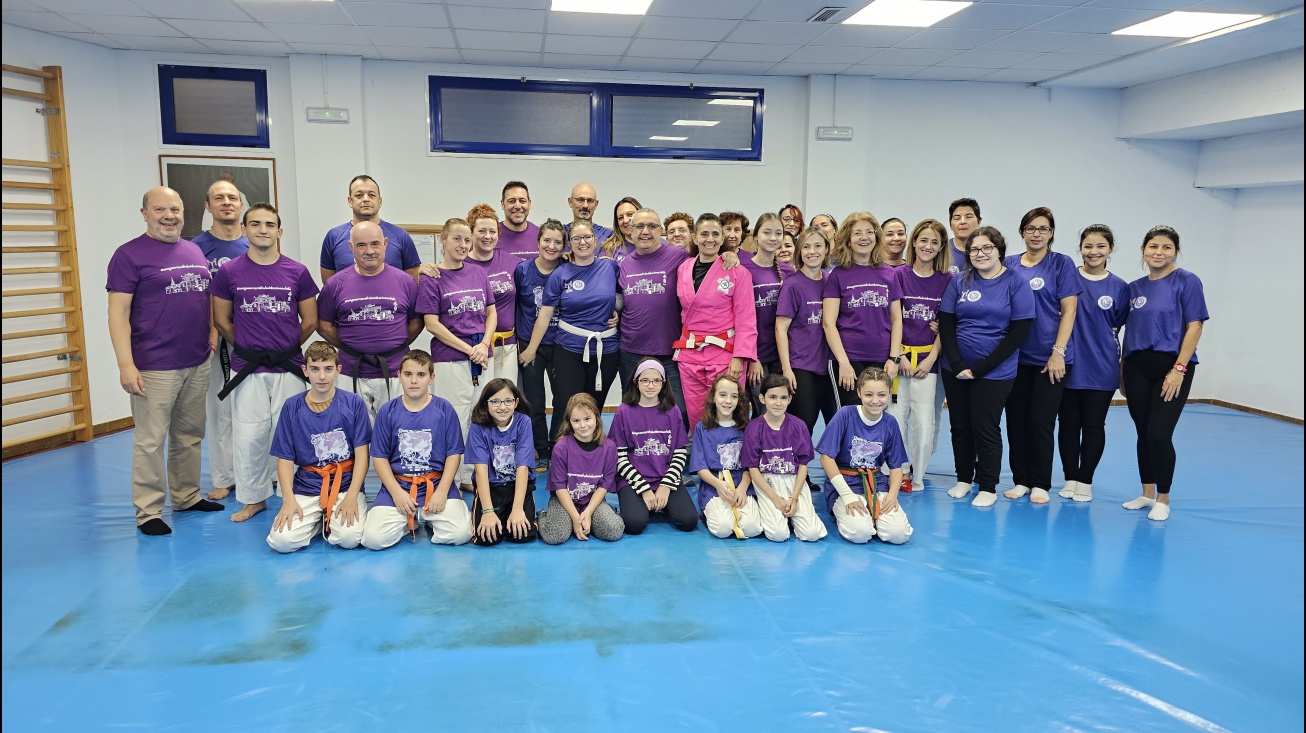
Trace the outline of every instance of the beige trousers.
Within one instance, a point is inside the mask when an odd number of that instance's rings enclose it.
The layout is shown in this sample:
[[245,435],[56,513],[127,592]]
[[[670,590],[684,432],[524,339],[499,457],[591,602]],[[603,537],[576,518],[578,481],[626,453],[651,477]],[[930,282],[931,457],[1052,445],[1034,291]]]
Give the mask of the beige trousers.
[[140,372],[146,395],[129,397],[134,426],[132,463],[132,494],[137,524],[161,517],[166,494],[174,511],[188,508],[200,500],[201,444],[205,434],[206,396],[209,386],[212,361],[207,359],[199,365],[188,369]]

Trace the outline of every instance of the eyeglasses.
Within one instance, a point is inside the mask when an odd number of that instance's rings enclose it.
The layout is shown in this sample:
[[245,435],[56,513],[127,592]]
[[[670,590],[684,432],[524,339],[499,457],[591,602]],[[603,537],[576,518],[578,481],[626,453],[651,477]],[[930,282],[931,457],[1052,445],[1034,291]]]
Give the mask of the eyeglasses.
[[639,386],[644,387],[660,386],[663,382],[663,380],[659,378],[642,378],[638,380]]
[[597,204],[597,199],[591,198],[585,198],[573,197],[571,200],[577,204],[584,206],[592,206]]
[[660,228],[660,225],[656,223],[640,223],[631,225],[633,228],[639,230],[643,230],[647,229],[652,230],[656,230]]
[[488,405],[492,407],[505,407],[514,405],[518,400],[515,398],[507,398],[505,399],[492,399],[488,400]]
[[1050,234],[1053,230],[1053,228],[1048,226],[1026,226],[1021,231],[1026,234],[1041,234],[1045,235]]
[[797,217],[787,215],[780,218],[783,223],[793,223],[798,221]]
[[969,248],[968,251],[969,255],[983,254],[987,255],[992,253],[996,247],[992,244],[987,244]]
[[597,238],[593,235],[574,235],[569,238],[573,242],[579,243],[590,242],[594,241]]

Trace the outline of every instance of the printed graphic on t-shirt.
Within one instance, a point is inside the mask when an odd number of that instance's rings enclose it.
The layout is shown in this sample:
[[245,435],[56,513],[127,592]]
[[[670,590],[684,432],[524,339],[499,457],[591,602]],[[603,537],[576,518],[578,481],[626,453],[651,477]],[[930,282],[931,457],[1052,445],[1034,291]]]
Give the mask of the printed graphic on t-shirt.
[[[860,286],[868,288],[845,300],[845,302],[850,308],[873,307],[882,307],[887,306],[889,302],[886,294],[882,294],[875,286]],[[847,290],[851,290],[859,286],[855,286]]]
[[[287,313],[291,311],[289,299],[285,300],[279,300],[272,294],[263,293],[257,296],[252,301],[242,300],[240,310],[245,313],[259,312],[264,313]],[[276,288],[280,290],[284,290],[288,293],[289,289]]]
[[648,436],[642,438],[643,444],[636,446],[633,451],[633,455],[638,456],[668,455],[671,451],[668,445],[670,434],[666,431],[636,431],[632,434],[638,441],[640,436]]
[[515,466],[516,446],[515,442],[507,445],[492,445],[491,460],[493,472],[498,476],[512,476],[515,472]]
[[729,294],[733,287],[733,281],[728,277],[720,277],[717,282],[717,287],[718,291],[724,294]]
[[578,280],[572,280],[565,283],[564,289],[574,292],[578,292],[584,290],[586,286],[585,281],[577,279]]
[[865,439],[857,436],[852,436],[850,448],[850,462],[853,467],[860,468],[874,468],[883,448],[882,443]]
[[574,484],[567,489],[574,502],[579,502],[595,492],[599,487],[598,483],[602,478],[602,474],[590,474],[570,473],[569,475],[575,480]]
[[930,302],[915,302],[908,308],[903,310],[903,318],[919,320],[929,322],[934,321],[936,317],[936,312],[935,308],[931,307]]
[[774,283],[755,284],[755,308],[761,308],[778,305],[779,293],[779,287]]
[[723,470],[737,471],[741,469],[740,461],[742,446],[742,441],[735,441],[733,442],[721,444],[717,446],[717,451],[720,464]]
[[1109,295],[1102,295],[1097,301],[1099,308],[1103,310],[1110,310],[1114,305],[1114,299]]
[[512,289],[513,285],[510,274],[505,274],[505,277],[498,277],[490,279],[490,290],[495,295],[500,295]]
[[533,288],[533,302],[537,310],[543,306],[543,294],[544,290],[543,286],[537,286]]
[[1045,283],[1044,279],[1040,277],[1034,277],[1030,282],[1030,286],[1032,290],[1037,291],[1041,290],[1044,287]]
[[[165,287],[165,294],[175,294],[187,292],[204,292],[208,290],[210,280],[199,273],[189,272],[180,274],[180,281],[175,274],[170,277],[170,284]],[[167,272],[175,270],[192,268],[203,269],[193,265],[184,265],[168,268],[163,268],[159,272]]]
[[461,293],[471,293],[473,294],[463,295],[455,302],[451,305],[445,313],[450,316],[468,312],[483,312],[485,309],[485,303],[483,298],[478,296],[484,291],[476,290],[459,290],[446,295],[451,298]]
[[215,274],[220,267],[230,261],[232,259],[228,257],[220,257],[209,261],[210,274]]
[[1140,309],[1145,306],[1147,302],[1147,298],[1144,296],[1139,296],[1131,300],[1131,310]]
[[433,442],[430,429],[411,430],[399,429],[397,433],[400,456],[400,463],[409,467],[429,466]]
[[[819,307],[809,312],[805,322],[810,325],[821,325],[823,317],[823,310]],[[807,301],[805,305],[812,306],[820,306],[822,301]]]
[[626,296],[641,294],[660,294],[665,293],[667,276],[664,271],[641,273],[639,279],[627,285],[624,289]]
[[761,472],[774,474],[791,475],[796,472],[796,466],[787,456],[791,453],[790,449],[784,448],[780,449],[762,450],[763,456],[758,467]]
[[355,298],[346,300],[340,304],[343,308],[351,303],[370,300],[389,300],[392,304],[389,310],[382,306],[371,302],[355,310],[351,307],[349,314],[342,319],[347,322],[372,321],[395,321],[398,308],[397,300],[391,297],[381,296],[372,296],[365,298]]
[[958,302],[962,299],[973,303],[979,301],[982,296],[980,291],[976,290],[970,290],[962,293],[961,299]]
[[350,454],[348,441],[342,429],[337,428],[327,432],[311,435],[310,439],[315,451],[318,466],[350,459]]

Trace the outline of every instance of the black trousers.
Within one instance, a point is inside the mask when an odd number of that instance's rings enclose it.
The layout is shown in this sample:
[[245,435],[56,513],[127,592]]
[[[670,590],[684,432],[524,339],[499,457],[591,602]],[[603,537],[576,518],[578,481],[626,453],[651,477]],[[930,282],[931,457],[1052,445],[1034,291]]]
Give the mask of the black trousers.
[[[1014,483],[1028,488],[1051,488],[1055,425],[1065,386],[1064,378],[1054,384],[1039,366],[1019,365],[1011,393],[1006,402],[1007,440],[1010,464]],[[1067,365],[1067,377],[1072,368]]]
[[[539,536],[535,519],[536,513],[533,495],[534,483],[532,479],[527,485],[523,505],[523,512],[531,525],[526,537],[519,539],[513,536],[506,525],[512,510],[513,499],[515,494],[515,484],[490,484],[489,489],[494,512],[501,522],[500,531],[496,539],[489,541],[482,541],[479,535],[474,533],[472,539],[473,544],[487,546],[499,544],[505,540],[512,543],[525,543],[532,542]],[[473,523],[478,529],[482,520],[482,509],[488,508],[480,504],[479,494],[477,494],[472,506]]]
[[[558,346],[554,348],[553,362],[554,366],[552,436],[555,442],[567,417],[565,413],[567,402],[576,394],[583,392],[591,394],[601,411],[605,397],[618,374],[619,362],[619,352],[604,354],[597,360],[592,353],[589,363],[584,361],[582,355]],[[596,375],[601,375],[601,389],[595,389]]]
[[798,369],[793,369],[798,388],[787,411],[802,420],[808,429],[809,433],[813,431],[818,415],[823,416],[827,425],[832,420],[836,407],[833,401],[833,386],[828,373],[821,373]]
[[[760,399],[760,384],[756,386],[749,383],[747,392],[752,406],[752,417],[755,419],[763,415],[765,411]],[[777,361],[763,362],[762,365],[764,376],[770,374],[778,374],[782,373],[782,367],[781,362]],[[747,368],[744,375],[745,380],[747,383]]]
[[1137,456],[1140,479],[1143,484],[1156,484],[1158,494],[1167,494],[1170,490],[1177,458],[1173,442],[1173,435],[1189,393],[1197,364],[1189,362],[1178,395],[1168,402],[1161,398],[1162,383],[1177,361],[1177,354],[1148,350],[1132,353],[1123,360],[1123,379],[1129,413],[1135,424],[1137,433]]
[[526,399],[530,404],[534,445],[537,457],[546,459],[551,456],[551,448],[550,435],[556,433],[556,424],[554,432],[549,431],[546,426],[547,412],[545,382],[546,375],[551,387],[557,388],[553,367],[554,345],[540,345],[537,350],[535,361],[529,366],[521,367],[519,371],[519,385]]
[[1095,471],[1103,455],[1105,446],[1105,423],[1114,390],[1068,389],[1063,392],[1059,414],[1060,425],[1058,432],[1059,453],[1063,466],[1065,480],[1092,485]]
[[[662,511],[673,526],[681,531],[690,532],[696,530],[698,519],[697,508],[686,487],[670,491],[667,505]],[[650,519],[650,513],[642,497],[629,487],[625,487],[617,491],[621,517],[625,524],[627,535],[640,535],[646,528]]]
[[1002,450],[1001,420],[1003,408],[1012,389],[1014,379],[1004,380],[977,379],[959,380],[954,372],[943,369],[941,373],[947,402],[957,479],[959,483],[978,482],[981,491],[995,492],[1001,470]]
[[[838,400],[838,407],[857,406],[861,404],[854,385],[854,390],[844,390],[838,383],[839,370],[838,363],[833,360],[829,362],[830,378]],[[875,366],[883,369],[886,361],[861,361],[849,360],[855,377],[868,367]]]

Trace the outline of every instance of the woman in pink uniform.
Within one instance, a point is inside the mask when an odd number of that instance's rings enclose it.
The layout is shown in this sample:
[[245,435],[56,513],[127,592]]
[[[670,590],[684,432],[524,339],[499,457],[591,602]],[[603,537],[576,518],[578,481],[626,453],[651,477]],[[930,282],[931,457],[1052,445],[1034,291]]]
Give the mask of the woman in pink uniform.
[[690,251],[694,257],[682,263],[677,270],[677,290],[682,309],[682,335],[675,345],[675,359],[679,363],[689,424],[693,425],[700,421],[705,398],[715,376],[726,371],[737,382],[743,377],[749,362],[756,361],[757,325],[753,297],[752,277],[746,268],[723,269],[719,256],[722,248],[723,234],[719,219],[715,214],[705,213],[696,220],[694,241]]

